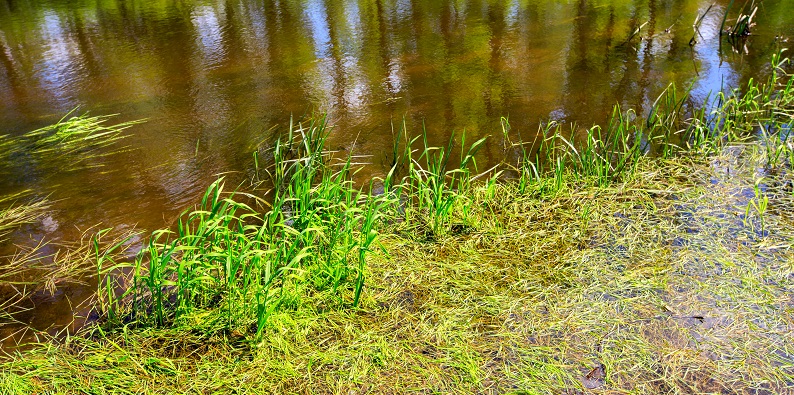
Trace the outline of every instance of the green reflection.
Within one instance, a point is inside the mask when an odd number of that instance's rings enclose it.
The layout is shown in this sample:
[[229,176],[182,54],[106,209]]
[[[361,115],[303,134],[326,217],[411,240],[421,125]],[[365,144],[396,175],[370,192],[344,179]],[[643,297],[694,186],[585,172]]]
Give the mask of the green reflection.
[[[781,44],[774,37],[794,35],[794,5],[788,1],[765,1],[746,52],[720,46],[717,31],[727,1],[719,1],[704,20],[698,44],[691,48],[692,23],[711,3],[707,1],[551,0],[367,0],[345,1],[317,0],[120,0],[4,1],[0,2],[0,118],[7,133],[18,134],[52,122],[78,105],[99,114],[120,112],[125,119],[150,119],[146,126],[136,129],[129,153],[108,159],[107,168],[123,170],[114,175],[102,175],[102,185],[119,185],[91,196],[101,212],[115,211],[103,202],[126,198],[152,210],[152,222],[162,222],[161,212],[176,212],[191,202],[218,171],[246,171],[250,154],[266,129],[313,111],[326,112],[336,127],[332,147],[372,154],[376,166],[391,146],[391,124],[403,120],[417,133],[424,123],[431,134],[431,144],[442,144],[454,129],[478,136],[499,132],[499,118],[508,115],[514,132],[531,139],[540,120],[555,119],[587,126],[605,120],[614,103],[643,112],[668,83],[695,88],[695,101],[724,86],[737,86],[764,72],[770,56]],[[61,181],[64,197],[83,194],[94,180],[88,172]],[[503,160],[502,145],[493,140],[481,152],[481,163]],[[4,188],[42,188],[27,177],[0,180]],[[116,209],[118,222],[132,221]],[[104,213],[84,221],[103,222]]]

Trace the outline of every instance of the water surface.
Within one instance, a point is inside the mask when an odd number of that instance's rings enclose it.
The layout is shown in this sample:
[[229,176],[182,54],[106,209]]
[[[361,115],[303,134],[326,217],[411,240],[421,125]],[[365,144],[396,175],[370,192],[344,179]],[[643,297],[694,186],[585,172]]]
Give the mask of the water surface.
[[[668,84],[693,88],[693,103],[705,99],[709,93],[742,85],[769,72],[769,57],[794,36],[794,1],[761,0],[753,35],[735,47],[720,39],[718,32],[728,1],[718,0],[705,18],[696,36],[692,22],[708,8],[712,1],[546,0],[369,0],[347,1],[317,0],[1,0],[0,5],[0,134],[19,134],[54,122],[75,108],[95,114],[119,113],[118,121],[146,118],[148,122],[131,130],[126,151],[102,160],[102,168],[68,173],[41,173],[35,163],[17,163],[14,174],[0,177],[0,193],[32,189],[56,202],[43,221],[20,230],[1,249],[8,254],[15,244],[32,244],[43,238],[72,242],[91,226],[150,229],[171,225],[178,213],[194,204],[207,185],[221,173],[230,173],[230,179],[243,180],[252,168],[251,154],[270,130],[310,113],[325,112],[335,127],[331,148],[371,156],[367,175],[382,172],[391,148],[393,128],[404,122],[416,134],[425,126],[435,144],[441,144],[453,130],[475,137],[500,134],[500,117],[508,117],[513,131],[531,139],[540,121],[555,120],[587,126],[605,121],[615,104],[643,113]],[[27,320],[39,327],[72,322],[71,305],[91,294],[91,285],[62,287],[53,297],[42,295]],[[504,159],[501,141],[494,139],[482,151],[481,166]]]

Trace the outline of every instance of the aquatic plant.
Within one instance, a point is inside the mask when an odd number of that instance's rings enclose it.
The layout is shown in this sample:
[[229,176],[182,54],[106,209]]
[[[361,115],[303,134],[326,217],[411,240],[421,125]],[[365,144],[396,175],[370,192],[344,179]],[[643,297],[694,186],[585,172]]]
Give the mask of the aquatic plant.
[[0,136],[0,173],[8,172],[21,165],[28,163],[46,176],[50,176],[54,173],[101,166],[100,158],[116,153],[123,148],[116,147],[112,149],[118,142],[128,137],[125,131],[134,125],[144,122],[144,120],[125,122],[114,124],[108,122],[117,115],[91,116],[87,114],[77,115],[72,111],[55,123],[17,136]]
[[[48,178],[72,171],[103,166],[102,158],[125,149],[117,144],[129,135],[124,131],[141,121],[110,124],[111,116],[74,115],[74,110],[52,125],[18,135],[0,135],[0,175],[13,175],[18,168],[23,167],[38,177]],[[88,253],[88,237],[85,233],[78,243],[54,244],[47,240],[37,240],[31,245],[20,245],[12,255],[0,257],[0,293],[3,297],[0,327],[15,322],[17,314],[26,310],[31,303],[30,296],[42,292],[54,294],[59,284],[82,282],[89,273],[96,274],[93,263],[98,262],[97,256]],[[0,244],[9,243],[10,234],[39,221],[51,210],[53,204],[48,198],[49,190],[24,190],[0,194]],[[125,249],[120,245],[111,250],[104,250],[104,243],[93,243],[95,248],[105,251],[105,256],[114,256]]]
[[[101,116],[73,115],[74,111],[66,115],[54,124],[19,135],[0,135],[0,174],[11,174],[19,167],[34,168],[41,177],[52,177],[59,174],[80,169],[102,166],[101,158],[118,152],[123,147],[117,147],[117,143],[127,137],[125,130],[144,121],[127,122],[115,124],[107,123],[115,116],[111,115]],[[49,209],[50,203],[42,196],[47,194],[43,191],[25,190],[8,194],[0,194],[0,242],[11,231],[24,224],[33,222]]]
[[[51,205],[46,199],[30,200],[33,191],[22,191],[22,192],[6,195],[0,195],[0,242],[4,241],[5,236],[15,229],[24,224],[28,224],[33,222],[40,218],[47,210]],[[30,201],[27,203],[17,203],[21,201]]]
[[[714,5],[713,2],[704,12],[703,14],[696,14],[695,20],[693,24],[693,35],[689,42],[689,46],[694,46],[697,42],[697,36],[702,36],[700,32],[700,27],[703,21]],[[724,20],[723,23],[724,25]]]
[[[446,147],[431,147],[426,132],[411,138],[403,128],[395,139],[391,168],[384,180],[373,180],[362,189],[352,181],[357,166],[352,155],[339,160],[324,148],[329,130],[324,118],[291,125],[284,136],[277,138],[268,152],[269,164],[255,163],[273,186],[267,200],[246,194],[225,193],[222,179],[210,185],[197,208],[181,215],[175,230],[155,230],[131,267],[128,281],[104,280],[100,283],[103,309],[113,320],[129,320],[157,326],[182,325],[247,332],[261,336],[271,315],[277,310],[298,308],[306,298],[330,299],[341,305],[359,306],[366,279],[367,256],[376,250],[383,225],[398,219],[423,241],[438,241],[447,234],[454,217],[464,228],[472,211],[472,171],[476,171],[476,154],[487,138],[482,138],[467,146],[465,134],[460,135],[460,156],[453,161],[456,134],[452,134]],[[672,85],[659,97],[644,120],[616,105],[608,126],[587,128],[580,139],[553,122],[542,125],[536,143],[512,142],[506,148],[520,150],[521,162],[511,168],[519,173],[518,190],[521,194],[555,196],[567,186],[583,183],[605,188],[633,177],[641,161],[650,154],[670,159],[687,152],[710,155],[725,144],[752,138],[756,125],[763,124],[766,140],[772,142],[768,130],[780,130],[791,105],[790,82],[783,89],[767,87],[780,83],[776,76],[766,84],[750,83],[744,94],[719,95],[720,105],[709,111],[703,107],[688,114],[684,106],[687,95],[680,96]],[[761,218],[766,210],[767,202],[761,196],[749,203]],[[110,268],[97,264],[103,277],[128,267],[111,261]],[[495,196],[498,176],[493,174],[485,185],[486,195]],[[235,197],[257,201],[269,209],[259,212]],[[776,164],[786,148],[777,148],[769,163]],[[118,298],[113,292],[124,283],[129,287]],[[376,182],[384,189],[378,194],[373,193]],[[778,142],[775,147],[789,147]]]
[[[751,2],[748,9],[746,2],[742,7],[736,20],[732,26],[725,28],[725,24],[729,13],[733,5],[734,1],[732,0],[726,9],[723,18],[720,29],[720,35],[726,35],[732,39],[748,36],[750,34],[750,30],[754,25],[753,20],[758,10],[758,6],[755,5],[755,1]],[[745,9],[751,10],[745,15]]]

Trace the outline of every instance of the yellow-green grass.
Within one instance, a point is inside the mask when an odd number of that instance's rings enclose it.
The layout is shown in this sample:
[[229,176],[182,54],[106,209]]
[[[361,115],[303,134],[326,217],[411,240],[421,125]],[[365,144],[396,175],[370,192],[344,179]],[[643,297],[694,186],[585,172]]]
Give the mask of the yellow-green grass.
[[367,283],[359,308],[339,307],[322,294],[295,292],[293,305],[272,314],[261,339],[239,332],[201,332],[201,315],[170,328],[121,326],[105,332],[96,327],[88,337],[74,336],[59,344],[43,344],[3,362],[2,388],[9,393],[399,393],[785,393],[794,390],[794,300],[794,260],[792,254],[791,193],[780,189],[765,189],[771,201],[763,233],[743,219],[763,152],[750,145],[728,148],[723,154],[707,159],[689,156],[663,160],[642,160],[634,177],[608,188],[570,183],[552,199],[521,196],[511,181],[472,189],[472,225],[461,234],[447,234],[431,242],[417,238],[406,223],[397,224],[381,240],[387,252],[370,258]]
[[0,393],[553,393],[682,393],[788,393],[794,391],[794,257],[791,252],[793,191],[791,123],[794,118],[794,79],[783,75],[776,56],[773,77],[763,85],[752,81],[741,94],[722,95],[716,108],[684,109],[684,100],[670,88],[643,120],[617,109],[608,126],[589,128],[579,141],[554,124],[541,126],[542,138],[533,142],[510,141],[506,132],[503,146],[518,153],[521,160],[476,177],[475,156],[481,141],[431,148],[422,137],[396,140],[392,169],[385,178],[361,187],[353,183],[354,158],[337,161],[323,148],[327,130],[322,120],[292,127],[262,155],[262,175],[274,187],[268,197],[246,196],[264,209],[222,191],[222,182],[213,183],[196,209],[185,213],[173,230],[156,230],[133,263],[119,258],[125,242],[97,243],[81,261],[94,263],[100,278],[96,306],[103,320],[79,334],[15,351],[1,363]]

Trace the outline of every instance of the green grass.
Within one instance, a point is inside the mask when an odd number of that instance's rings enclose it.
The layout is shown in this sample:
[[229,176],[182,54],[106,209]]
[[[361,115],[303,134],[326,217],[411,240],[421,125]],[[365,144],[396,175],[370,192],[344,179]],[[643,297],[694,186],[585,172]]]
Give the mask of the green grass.
[[54,124],[16,136],[0,135],[0,173],[12,172],[23,162],[46,176],[54,173],[102,166],[101,158],[115,153],[122,148],[117,148],[118,143],[129,135],[124,132],[131,127],[143,121],[138,121],[110,124],[108,123],[115,115],[91,116],[87,114],[75,115],[71,112]]
[[[325,294],[309,293],[272,312],[260,337],[240,331],[206,331],[207,321],[224,315],[223,306],[161,328],[133,323],[103,330],[94,327],[89,337],[75,336],[61,343],[41,345],[4,363],[6,389],[17,391],[94,392],[192,393],[197,392],[280,393],[417,392],[558,393],[584,391],[583,378],[593,369],[603,364],[606,378],[594,382],[605,393],[752,393],[753,389],[766,388],[772,393],[790,392],[794,374],[790,342],[790,292],[794,290],[790,219],[767,212],[766,236],[743,224],[741,216],[749,198],[734,192],[753,183],[754,162],[750,148],[741,147],[713,158],[735,169],[730,176],[699,157],[641,162],[633,179],[608,187],[566,184],[566,190],[547,200],[520,194],[515,184],[497,183],[491,195],[483,185],[472,189],[472,229],[464,234],[438,236],[435,241],[418,240],[410,224],[400,223],[380,239],[388,254],[373,255],[367,262],[367,286],[357,309],[336,305]],[[781,209],[793,203],[785,190],[767,190],[773,207]]]
[[198,207],[183,214],[174,229],[155,230],[133,262],[120,259],[127,238],[92,245],[89,257],[100,276],[96,305],[103,321],[78,335],[36,345],[1,362],[0,388],[8,393],[102,393],[616,393],[786,393],[794,390],[794,350],[791,332],[794,288],[792,143],[789,136],[794,115],[793,79],[783,72],[781,56],[774,57],[772,78],[717,97],[713,107],[687,108],[687,96],[669,87],[645,117],[616,108],[609,123],[578,131],[554,123],[542,124],[538,139],[511,141],[505,131],[503,145],[522,159],[481,173],[474,158],[485,141],[452,136],[445,147],[429,146],[426,132],[412,138],[403,128],[396,137],[388,176],[363,185],[353,183],[358,158],[336,156],[324,148],[328,130],[324,118],[293,125],[255,156],[258,181],[273,188],[264,196],[225,192],[223,179],[211,184]]
[[0,242],[3,242],[8,234],[22,225],[31,223],[40,218],[46,212],[50,205],[46,199],[34,200],[27,203],[17,203],[21,200],[28,200],[33,192],[29,191],[24,191],[19,193],[4,195],[0,195]]
[[[113,116],[74,115],[70,113],[52,125],[19,135],[0,135],[0,175],[7,176],[19,171],[32,172],[37,176],[46,178],[77,170],[102,166],[101,158],[119,152],[118,143],[129,135],[124,132],[141,121],[112,124],[107,123]],[[50,208],[51,204],[44,196],[49,195],[44,191],[26,190],[0,194],[0,242],[4,242],[9,233],[23,225],[35,222]]]
[[[113,116],[74,115],[70,113],[52,125],[19,135],[0,135],[0,175],[13,178],[17,171],[47,180],[69,172],[100,167],[103,163],[102,158],[120,151],[119,142],[128,136],[125,131],[139,122],[108,124]],[[93,235],[85,235],[81,240],[67,245],[53,245],[50,241],[42,240],[33,245],[18,246],[16,252],[10,256],[0,256],[0,330],[8,324],[17,325],[16,314],[30,308],[31,304],[29,297],[38,292],[55,293],[62,284],[85,281],[85,276],[96,273],[91,264],[96,261],[96,253],[91,253]],[[36,223],[52,209],[53,202],[48,199],[49,190],[24,190],[16,192],[3,191],[0,195],[0,246],[16,241],[10,236],[24,226]],[[117,250],[108,249],[106,253],[112,257]],[[97,242],[97,246],[102,245],[105,250],[105,243]]]

